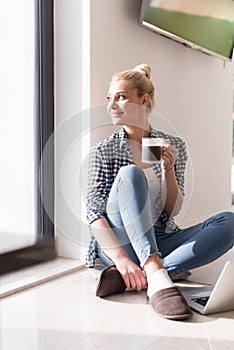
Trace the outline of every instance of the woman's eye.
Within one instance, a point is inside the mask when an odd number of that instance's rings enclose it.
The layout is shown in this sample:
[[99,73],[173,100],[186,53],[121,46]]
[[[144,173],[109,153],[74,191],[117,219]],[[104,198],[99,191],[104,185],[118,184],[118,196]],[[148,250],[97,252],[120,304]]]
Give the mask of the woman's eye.
[[107,96],[107,102],[116,101],[121,101],[126,99],[127,97],[126,96],[121,94],[122,95],[117,95],[117,96],[112,98],[111,96]]

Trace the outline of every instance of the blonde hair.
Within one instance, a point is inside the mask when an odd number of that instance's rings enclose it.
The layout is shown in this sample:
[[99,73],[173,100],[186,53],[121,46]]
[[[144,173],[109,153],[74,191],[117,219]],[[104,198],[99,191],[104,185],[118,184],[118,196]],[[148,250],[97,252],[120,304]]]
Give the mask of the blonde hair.
[[155,89],[153,84],[151,80],[150,81],[151,73],[151,69],[149,65],[144,63],[139,65],[138,65],[132,69],[122,71],[113,75],[111,80],[128,80],[131,85],[131,87],[136,89],[138,97],[142,97],[145,93],[149,95],[150,99],[149,106],[148,104],[148,109],[151,110],[154,108],[155,101],[154,94]]

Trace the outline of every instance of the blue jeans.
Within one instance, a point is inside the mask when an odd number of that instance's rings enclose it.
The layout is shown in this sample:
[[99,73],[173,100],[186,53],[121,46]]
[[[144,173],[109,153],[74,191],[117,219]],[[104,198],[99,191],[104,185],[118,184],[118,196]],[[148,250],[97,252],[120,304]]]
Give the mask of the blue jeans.
[[[213,216],[201,223],[189,228],[175,230],[168,233],[164,227],[154,225],[152,220],[151,207],[147,182],[143,170],[134,165],[129,165],[121,168],[114,182],[108,199],[106,217],[118,240],[132,261],[142,267],[150,255],[157,254],[161,256],[163,264],[169,273],[171,277],[187,270],[194,269],[209,263],[220,257],[230,249],[234,243],[234,213],[228,212],[223,212],[217,215]],[[98,247],[98,253],[100,258],[105,265],[112,265],[113,263],[100,247]]]

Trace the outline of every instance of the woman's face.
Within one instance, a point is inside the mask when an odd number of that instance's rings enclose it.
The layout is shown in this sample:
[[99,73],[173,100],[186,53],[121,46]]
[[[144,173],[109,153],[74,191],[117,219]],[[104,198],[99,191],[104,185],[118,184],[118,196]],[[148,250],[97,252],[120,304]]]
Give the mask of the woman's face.
[[114,125],[127,125],[140,126],[144,125],[146,118],[146,108],[149,103],[149,96],[146,94],[141,97],[138,97],[136,89],[131,87],[131,86],[127,80],[113,80],[110,85],[107,97],[108,102],[107,109],[112,119]]

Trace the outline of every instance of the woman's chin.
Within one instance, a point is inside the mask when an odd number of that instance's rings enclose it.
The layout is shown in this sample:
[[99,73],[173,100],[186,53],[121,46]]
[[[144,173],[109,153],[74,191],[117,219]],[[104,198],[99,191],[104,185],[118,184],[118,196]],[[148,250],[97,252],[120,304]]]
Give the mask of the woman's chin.
[[112,118],[113,125],[123,125],[123,121],[117,118]]

